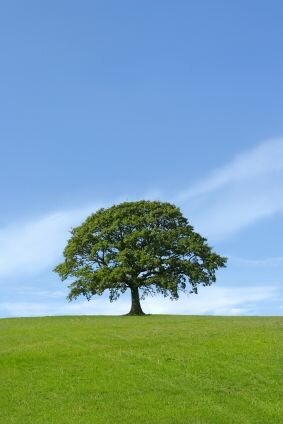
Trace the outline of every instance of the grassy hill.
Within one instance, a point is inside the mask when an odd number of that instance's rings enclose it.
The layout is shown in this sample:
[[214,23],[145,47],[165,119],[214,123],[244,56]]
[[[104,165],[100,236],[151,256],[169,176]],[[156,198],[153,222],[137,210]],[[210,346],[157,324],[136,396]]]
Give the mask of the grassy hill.
[[0,424],[178,424],[265,423],[270,424],[283,423],[283,318],[247,318],[171,316],[120,317],[62,317],[7,319],[0,319]]

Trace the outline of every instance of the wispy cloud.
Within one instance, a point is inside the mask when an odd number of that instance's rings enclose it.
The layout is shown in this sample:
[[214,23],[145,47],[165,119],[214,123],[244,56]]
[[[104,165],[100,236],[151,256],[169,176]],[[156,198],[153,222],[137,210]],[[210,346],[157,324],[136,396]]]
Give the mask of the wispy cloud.
[[245,182],[248,180],[255,180],[256,183],[259,178],[274,177],[282,176],[283,168],[283,138],[276,138],[264,142],[247,151],[237,155],[231,162],[216,170],[202,181],[198,183],[193,187],[179,194],[180,200],[187,200],[219,189],[232,184]]
[[145,305],[148,311],[153,313],[190,314],[213,315],[251,315],[258,314],[263,311],[262,307],[269,301],[278,299],[279,291],[276,286],[248,286],[243,289],[242,287],[229,287],[213,286],[209,288],[201,288],[198,295],[182,296],[178,302],[173,302],[167,299],[160,299],[155,297],[149,298],[145,301]]
[[49,302],[42,300],[41,302],[33,301],[0,302],[0,317],[18,317],[41,316],[68,315],[122,315],[127,313],[129,308],[129,301],[122,299],[112,304],[109,301],[106,296],[98,298],[89,302],[85,300],[69,303],[64,299],[61,301],[52,302],[52,297],[46,296]]
[[[172,301],[157,296],[148,298],[142,302],[144,311],[148,313],[167,314],[215,315],[253,315],[262,313],[262,308],[268,301],[280,299],[280,293],[276,287],[265,287],[261,286],[251,287],[246,287],[244,291],[241,287],[225,287],[214,286],[207,289],[200,290],[200,295],[182,295],[178,301]],[[129,296],[125,295],[121,297],[117,302],[109,303],[107,296],[98,297],[89,302],[84,300],[71,303],[61,302],[52,300],[57,296],[47,295],[49,302],[37,302],[33,301],[23,302],[4,302],[0,303],[0,316],[33,316],[56,315],[119,315],[126,314],[130,308],[130,301]],[[270,315],[278,313],[278,310],[267,310],[266,314]]]
[[19,275],[20,276],[32,274],[43,271],[51,266],[57,261],[61,254],[69,234],[71,227],[80,223],[83,218],[98,207],[94,206],[75,210],[58,212],[49,214],[34,221],[23,223],[18,223],[0,230],[0,278]]
[[264,218],[283,212],[283,139],[276,139],[267,141],[239,155],[229,163],[218,169],[199,183],[178,195],[176,199],[187,212],[198,230],[215,240],[224,238]]

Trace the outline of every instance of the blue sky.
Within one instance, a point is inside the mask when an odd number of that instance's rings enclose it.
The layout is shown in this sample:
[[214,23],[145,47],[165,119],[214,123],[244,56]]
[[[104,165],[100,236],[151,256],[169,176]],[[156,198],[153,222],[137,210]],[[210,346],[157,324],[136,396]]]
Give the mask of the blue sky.
[[130,303],[127,294],[111,305],[105,296],[87,303],[82,299],[69,305],[66,300],[67,289],[51,271],[60,258],[70,227],[78,224],[98,207],[141,198],[157,199],[175,202],[199,232],[206,236],[216,251],[229,257],[228,267],[219,273],[217,283],[212,287],[201,290],[198,296],[182,297],[179,302],[171,302],[158,297],[148,299],[143,305],[146,312],[167,313],[249,315],[281,315],[283,311],[283,113],[283,30],[283,6],[281,1],[213,1],[151,0],[22,2],[15,0],[1,6],[0,23],[1,72],[0,135],[1,146],[0,173],[2,199],[0,213],[0,316],[97,313],[106,314],[127,312]]

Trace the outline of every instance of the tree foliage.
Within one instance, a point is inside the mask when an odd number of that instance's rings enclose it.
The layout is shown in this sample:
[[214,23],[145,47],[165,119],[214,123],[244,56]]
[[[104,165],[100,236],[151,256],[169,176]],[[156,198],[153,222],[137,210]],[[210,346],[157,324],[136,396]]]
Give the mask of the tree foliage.
[[214,253],[203,237],[195,231],[177,207],[169,203],[154,201],[138,201],[136,202],[125,202],[106,209],[101,209],[91,215],[79,226],[71,230],[71,236],[64,250],[64,261],[55,268],[62,280],[72,278],[69,295],[70,300],[82,295],[89,299],[94,295],[101,295],[105,290],[109,290],[111,301],[115,300],[129,288],[132,295],[132,305],[131,314],[142,314],[139,299],[139,293],[143,298],[149,294],[160,293],[173,299],[178,299],[180,292],[186,291],[197,293],[199,285],[208,286],[216,281],[215,273],[218,268],[225,266],[226,258]]

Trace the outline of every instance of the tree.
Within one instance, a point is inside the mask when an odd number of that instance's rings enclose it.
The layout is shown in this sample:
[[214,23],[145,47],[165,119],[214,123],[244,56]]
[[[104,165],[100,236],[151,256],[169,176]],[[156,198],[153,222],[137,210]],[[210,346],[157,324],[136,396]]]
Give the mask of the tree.
[[94,295],[101,295],[105,290],[109,290],[110,296],[110,301],[116,300],[120,295],[130,289],[132,303],[129,315],[144,315],[140,303],[140,290],[142,299],[149,294],[160,293],[173,299],[178,299],[180,292],[188,291],[192,293],[197,293],[199,285],[208,286],[216,281],[215,272],[218,268],[225,266],[226,258],[216,255],[208,245],[205,238],[196,233],[177,207],[169,203],[142,200],[135,202],[125,202],[106,209],[101,209],[91,215],[79,226],[71,230],[71,236],[64,250],[64,256],[65,260],[54,269],[62,279],[74,278],[70,285],[69,301],[81,295],[85,296],[88,300]]

